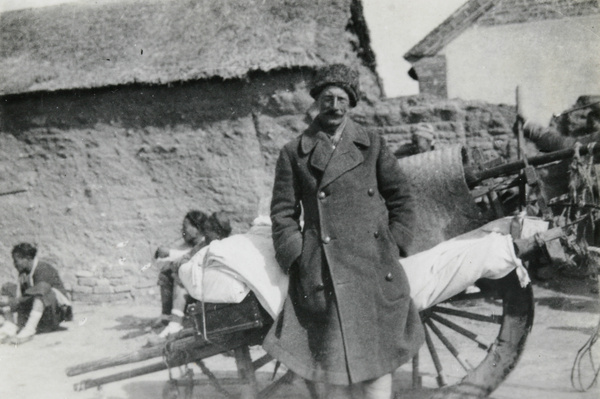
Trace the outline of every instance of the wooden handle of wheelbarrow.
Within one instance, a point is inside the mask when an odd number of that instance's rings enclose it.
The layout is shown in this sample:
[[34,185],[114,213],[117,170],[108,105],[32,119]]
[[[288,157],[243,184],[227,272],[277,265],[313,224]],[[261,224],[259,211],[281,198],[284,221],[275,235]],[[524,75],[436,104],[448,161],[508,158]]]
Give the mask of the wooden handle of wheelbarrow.
[[166,369],[170,367],[176,367],[190,363],[193,361],[207,358],[237,348],[241,346],[240,339],[244,335],[236,334],[229,334],[210,344],[190,345],[179,346],[166,353],[162,361],[150,365],[124,371],[98,378],[84,380],[78,383],[74,384],[74,390],[79,391],[138,376],[147,374]]
[[[166,347],[162,344],[153,347],[143,348],[134,352],[101,359],[77,365],[66,369],[67,376],[74,376],[111,367],[139,362],[150,359],[163,356]],[[173,344],[175,350],[184,348],[193,347],[197,342],[197,338],[193,336],[191,337],[187,337],[174,341]]]
[[106,384],[156,372],[167,369],[168,365],[164,362],[160,362],[132,370],[126,371],[95,379],[89,379],[76,383],[73,387],[75,391],[81,391],[95,387],[99,387]]

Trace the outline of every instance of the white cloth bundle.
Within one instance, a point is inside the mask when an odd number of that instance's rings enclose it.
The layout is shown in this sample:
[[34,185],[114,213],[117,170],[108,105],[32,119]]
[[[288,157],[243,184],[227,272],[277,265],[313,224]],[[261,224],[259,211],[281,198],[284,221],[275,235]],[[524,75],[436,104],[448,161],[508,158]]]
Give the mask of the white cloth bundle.
[[284,274],[276,260],[272,239],[270,225],[254,225],[247,234],[234,235],[225,239],[211,243],[205,261],[208,268],[216,268],[236,276],[252,290],[265,310],[274,318],[281,312],[288,289],[288,276]]
[[[510,225],[513,218],[507,217],[489,223],[477,229],[443,242],[432,248],[404,259],[400,261],[407,275],[411,288],[411,297],[420,311],[446,300],[463,291],[481,278],[499,279],[516,269],[521,286],[525,287],[530,282],[528,274],[521,261],[514,252],[513,240],[510,234]],[[548,226],[547,222],[531,218],[521,218],[521,237],[526,238],[538,232],[547,230]]]
[[[268,222],[256,223],[248,233],[235,235],[211,243],[180,268],[179,275],[185,287],[194,298],[208,302],[225,303],[240,303],[251,289],[263,307],[275,318],[281,310],[287,294],[288,278],[281,270],[275,258],[270,226]],[[523,287],[529,283],[529,277],[520,259],[515,256],[512,238],[509,233],[512,218],[508,217],[487,224],[470,232],[441,243],[430,249],[404,259],[399,260],[407,275],[411,290],[411,297],[420,311],[443,301],[463,291],[481,278],[500,279],[515,269]],[[521,219],[523,238],[547,229],[547,223],[534,219]]]
[[206,256],[210,246],[206,246],[198,252],[187,262],[182,265],[179,269],[179,276],[187,292],[194,298],[200,301],[212,303],[238,303],[242,301],[249,292],[249,288],[240,280],[238,276],[220,268],[210,267],[206,264]]
[[233,235],[222,240],[216,240],[199,252],[188,262],[179,268],[179,275],[189,294],[196,299],[207,302],[220,303],[240,303],[251,289],[263,307],[274,319],[281,310],[287,293],[288,283],[288,277],[283,273],[276,260],[271,235],[270,220],[257,218],[249,232],[242,234]]

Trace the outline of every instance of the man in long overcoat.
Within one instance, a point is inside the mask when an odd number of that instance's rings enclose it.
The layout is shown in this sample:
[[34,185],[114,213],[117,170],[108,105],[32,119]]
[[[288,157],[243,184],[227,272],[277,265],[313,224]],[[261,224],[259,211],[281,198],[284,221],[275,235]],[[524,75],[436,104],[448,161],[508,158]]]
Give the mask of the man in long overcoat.
[[358,73],[346,66],[338,64],[326,67],[317,73],[310,93],[317,101],[319,114],[305,132],[282,148],[277,164],[271,209],[274,244],[278,263],[290,277],[289,294],[283,310],[264,342],[265,350],[306,380],[326,383],[328,387],[355,385],[363,389],[365,397],[390,399],[392,391],[392,372],[415,355],[423,341],[424,335],[418,313],[410,297],[408,281],[399,261],[412,237],[411,230],[415,220],[408,184],[396,160],[378,134],[367,132],[348,118],[347,113],[358,101]]

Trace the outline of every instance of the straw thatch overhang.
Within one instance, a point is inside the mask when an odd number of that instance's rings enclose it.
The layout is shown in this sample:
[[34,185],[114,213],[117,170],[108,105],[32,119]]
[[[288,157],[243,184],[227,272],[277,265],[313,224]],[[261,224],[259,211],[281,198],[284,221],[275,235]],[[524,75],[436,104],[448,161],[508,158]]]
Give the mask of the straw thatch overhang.
[[351,62],[359,56],[374,73],[375,65],[359,0],[184,0],[180,1],[162,0],[102,0],[91,4],[73,3],[49,7],[0,13],[0,95],[45,91],[93,88],[129,84],[164,84],[210,78],[232,79],[246,78],[251,71],[267,71],[295,67],[314,67],[333,62]]

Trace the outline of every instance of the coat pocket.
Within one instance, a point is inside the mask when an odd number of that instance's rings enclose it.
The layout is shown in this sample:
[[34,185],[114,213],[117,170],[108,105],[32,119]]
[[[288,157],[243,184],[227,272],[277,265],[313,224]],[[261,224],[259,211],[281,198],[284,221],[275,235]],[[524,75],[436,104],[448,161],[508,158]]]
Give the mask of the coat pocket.
[[327,297],[326,280],[324,277],[326,266],[324,263],[324,257],[323,250],[318,239],[317,230],[310,229],[305,232],[302,252],[298,266],[298,305],[304,310],[312,314],[324,314],[327,310]]
[[410,289],[406,275],[402,267],[399,262],[400,255],[392,234],[387,226],[382,226],[384,241],[380,250],[383,255],[380,259],[380,268],[378,271],[378,278],[382,296],[385,302],[392,303],[409,296],[410,294]]

